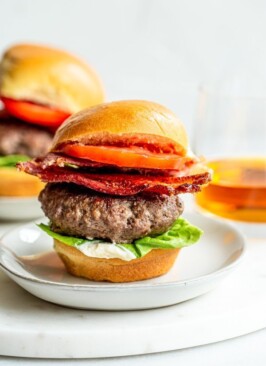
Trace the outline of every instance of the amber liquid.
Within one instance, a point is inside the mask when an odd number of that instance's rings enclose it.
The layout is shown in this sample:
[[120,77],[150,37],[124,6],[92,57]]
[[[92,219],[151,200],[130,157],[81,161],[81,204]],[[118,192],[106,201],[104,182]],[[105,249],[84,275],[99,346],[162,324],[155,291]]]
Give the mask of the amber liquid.
[[216,160],[208,163],[209,167],[213,169],[214,173],[212,182],[199,193],[196,196],[196,203],[204,209],[220,216],[236,220],[261,223],[266,222],[266,158],[233,158],[235,159]]

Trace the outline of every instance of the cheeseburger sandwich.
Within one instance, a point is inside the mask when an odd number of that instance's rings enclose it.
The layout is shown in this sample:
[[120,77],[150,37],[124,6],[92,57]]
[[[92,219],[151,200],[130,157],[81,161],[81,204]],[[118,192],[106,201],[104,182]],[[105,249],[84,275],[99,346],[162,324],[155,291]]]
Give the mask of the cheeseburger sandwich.
[[42,46],[29,44],[18,44],[8,49],[4,54],[0,62],[0,103],[2,102],[3,108],[0,112],[0,196],[33,196],[38,194],[42,185],[35,177],[18,175],[15,169],[10,169],[19,161],[27,160],[47,153],[51,144],[54,132],[63,121],[73,113],[90,106],[103,102],[103,90],[100,82],[94,71],[85,63],[72,55],[60,50]]
[[165,274],[172,266],[181,248],[195,243],[201,235],[201,231],[182,218],[183,206],[179,194],[196,192],[210,180],[210,172],[198,162],[197,158],[188,154],[188,142],[184,127],[174,114],[161,105],[146,101],[119,101],[99,105],[74,114],[64,122],[56,132],[50,152],[44,157],[18,164],[20,170],[38,177],[44,182],[48,183],[39,196],[44,212],[50,221],[49,225],[40,224],[41,228],[54,239],[54,247],[71,274],[97,281],[126,282],[147,279]]

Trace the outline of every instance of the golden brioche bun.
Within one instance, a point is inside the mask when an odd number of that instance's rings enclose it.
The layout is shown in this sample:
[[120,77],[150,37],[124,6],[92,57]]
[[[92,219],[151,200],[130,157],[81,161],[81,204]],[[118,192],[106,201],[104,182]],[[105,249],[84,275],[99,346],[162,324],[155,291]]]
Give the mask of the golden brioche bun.
[[102,86],[95,72],[85,63],[69,53],[57,49],[39,45],[29,44],[17,44],[8,49],[4,54],[0,66],[0,95],[10,98],[21,100],[26,100],[42,104],[46,104],[60,110],[73,113],[104,101],[104,94]]
[[5,197],[29,197],[38,196],[39,192],[44,188],[44,184],[37,177],[27,174],[23,172],[17,172],[16,168],[10,167],[0,167],[0,196]]
[[93,107],[79,112],[69,117],[60,127],[57,131],[53,141],[52,151],[60,151],[60,144],[75,141],[95,145],[99,144],[120,143],[128,139],[141,141],[156,145],[160,145],[163,150],[167,149],[171,146],[174,151],[183,155],[187,152],[188,141],[185,129],[182,123],[173,113],[163,106],[159,104],[147,101],[139,100],[130,100],[126,101],[119,101],[97,105]]
[[73,275],[79,277],[83,277],[95,281],[105,281],[122,283],[143,280],[160,276],[168,272],[173,265],[180,249],[154,249],[142,258],[136,259],[129,261],[124,261],[120,259],[109,259],[89,257],[83,254],[82,252],[75,248],[67,245],[55,239],[54,242],[54,248],[65,265],[68,272]]

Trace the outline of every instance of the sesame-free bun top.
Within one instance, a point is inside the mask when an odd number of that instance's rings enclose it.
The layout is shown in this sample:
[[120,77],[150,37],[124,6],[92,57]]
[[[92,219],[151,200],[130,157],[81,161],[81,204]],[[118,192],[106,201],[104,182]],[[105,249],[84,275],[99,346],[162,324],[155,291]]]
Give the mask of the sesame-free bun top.
[[66,52],[61,50],[40,45],[30,44],[18,44],[9,48],[4,54],[0,63],[0,95],[4,97],[20,100],[24,100],[51,106],[57,109],[71,113],[74,113],[80,110],[103,102],[104,98],[104,92],[100,80],[96,74],[85,62]]
[[160,104],[141,100],[127,100],[101,104],[81,111],[71,116],[60,126],[55,135],[51,151],[60,151],[61,147],[68,143],[77,142],[90,145],[113,145],[122,146],[139,145],[137,146],[148,145],[159,151],[184,155],[186,154],[188,142],[186,132],[182,123],[175,115],[175,114]]

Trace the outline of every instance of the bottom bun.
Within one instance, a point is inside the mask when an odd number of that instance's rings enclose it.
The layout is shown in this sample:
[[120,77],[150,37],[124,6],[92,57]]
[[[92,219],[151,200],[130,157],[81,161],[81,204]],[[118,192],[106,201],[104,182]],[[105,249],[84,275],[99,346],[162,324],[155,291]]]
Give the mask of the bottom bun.
[[168,272],[173,265],[180,249],[154,249],[142,258],[136,259],[129,261],[124,261],[120,259],[109,259],[89,257],[85,255],[80,251],[57,240],[54,240],[54,248],[64,263],[68,272],[73,275],[79,277],[83,277],[95,281],[106,281],[119,283],[136,281],[148,279],[163,275]]
[[37,196],[44,187],[44,184],[37,177],[26,174],[27,173],[17,171],[16,168],[10,167],[4,168],[0,167],[0,196],[9,197],[30,197]]

